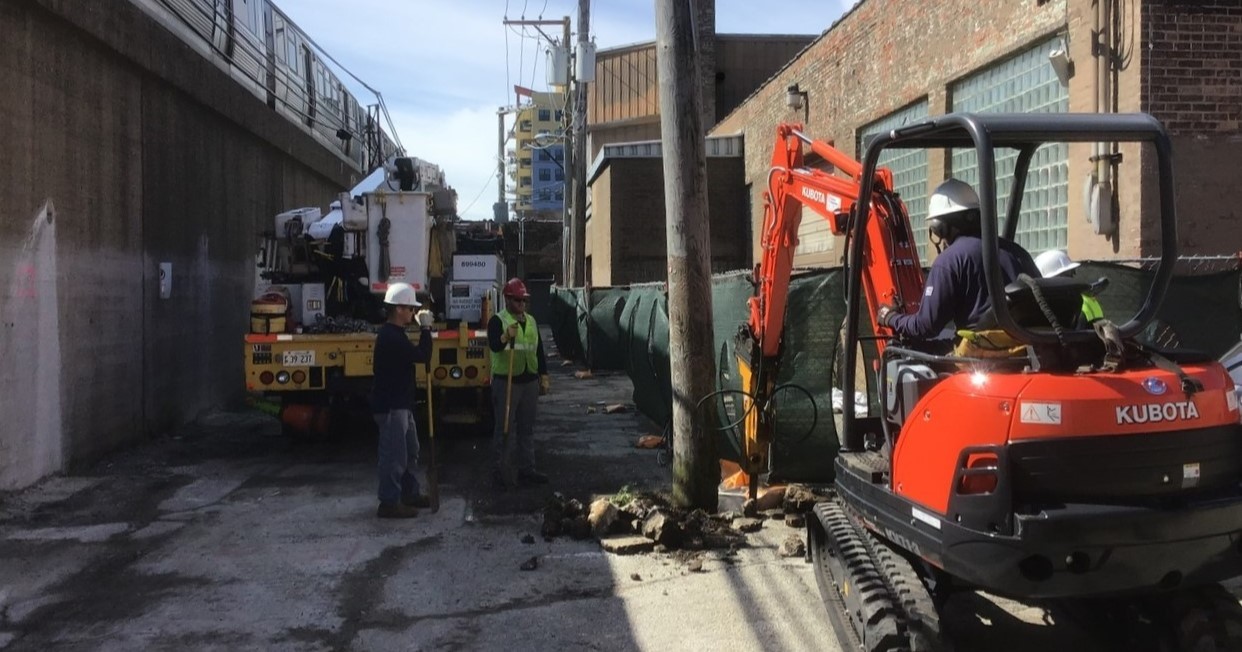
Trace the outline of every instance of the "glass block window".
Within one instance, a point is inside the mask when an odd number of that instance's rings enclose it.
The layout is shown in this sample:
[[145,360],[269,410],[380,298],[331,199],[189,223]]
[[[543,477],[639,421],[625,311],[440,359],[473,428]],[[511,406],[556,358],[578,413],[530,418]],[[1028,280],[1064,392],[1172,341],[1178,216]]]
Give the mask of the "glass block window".
[[[955,84],[950,88],[953,112],[1068,112],[1068,91],[1059,82],[1047,56],[1058,39],[1050,39]],[[1017,241],[1034,255],[1051,248],[1065,248],[1067,244],[1069,190],[1067,145],[1059,143],[1043,146],[1036,153],[1029,168],[1017,232]],[[998,200],[997,215],[1002,221],[1013,185],[1013,174],[1017,156],[1013,151],[997,150],[995,158]],[[956,149],[951,153],[950,175],[977,187],[979,175],[976,153],[972,150]]]
[[[928,249],[929,243],[925,223],[929,190],[928,185],[928,158],[926,149],[888,149],[881,154],[878,164],[891,170],[894,177],[894,190],[899,194],[907,209],[920,259],[925,265],[929,259]],[[858,132],[857,150],[859,161],[863,158],[865,145],[870,137],[909,124],[924,120],[928,115],[928,104],[925,100],[893,113],[863,127]]]

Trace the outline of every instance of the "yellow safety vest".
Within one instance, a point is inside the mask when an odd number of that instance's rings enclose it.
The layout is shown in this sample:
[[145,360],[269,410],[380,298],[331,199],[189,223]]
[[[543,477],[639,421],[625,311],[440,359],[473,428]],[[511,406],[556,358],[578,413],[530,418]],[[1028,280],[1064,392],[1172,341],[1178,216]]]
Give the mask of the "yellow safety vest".
[[[516,339],[511,344],[506,343],[505,349],[500,352],[492,352],[491,357],[492,373],[497,376],[507,376],[509,372],[509,346],[513,346],[513,375],[517,376],[527,372],[532,373],[538,373],[538,359],[537,352],[539,340],[539,332],[535,319],[529,313],[525,315],[525,327],[519,326]],[[504,331],[517,322],[516,318],[507,310],[498,313]]]
[[1088,324],[1092,323],[1104,317],[1101,305],[1095,298],[1086,294],[1082,294],[1082,312]]

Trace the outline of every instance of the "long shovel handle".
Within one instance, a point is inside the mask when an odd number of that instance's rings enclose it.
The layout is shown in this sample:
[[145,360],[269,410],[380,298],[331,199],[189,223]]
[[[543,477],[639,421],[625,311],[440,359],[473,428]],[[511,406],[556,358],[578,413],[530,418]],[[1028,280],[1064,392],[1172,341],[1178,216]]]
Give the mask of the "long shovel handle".
[[508,356],[508,369],[506,387],[506,395],[504,425],[504,433],[507,438],[510,428],[510,418],[511,402],[514,354],[514,346],[511,341]]
[[438,474],[436,454],[435,429],[435,418],[433,406],[432,368],[430,359],[427,365],[426,385],[427,389],[427,404],[429,440],[429,465],[428,472],[430,509],[432,513],[437,513],[440,505]]
[[501,465],[500,469],[502,480],[506,486],[515,486],[516,482],[510,457],[509,447],[510,421],[511,404],[513,377],[514,344],[511,340],[508,356],[508,370],[507,377],[504,424],[501,455]]

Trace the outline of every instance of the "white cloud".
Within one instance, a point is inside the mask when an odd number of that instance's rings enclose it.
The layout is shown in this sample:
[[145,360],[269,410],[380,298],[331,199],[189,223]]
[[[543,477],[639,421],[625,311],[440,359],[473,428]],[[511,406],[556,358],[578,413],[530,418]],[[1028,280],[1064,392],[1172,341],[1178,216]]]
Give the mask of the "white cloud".
[[[459,208],[464,209],[478,196],[478,201],[462,215],[467,219],[488,219],[496,199],[497,107],[513,103],[512,85],[516,84],[545,90],[544,41],[533,28],[505,27],[504,18],[559,20],[566,15],[577,22],[577,0],[275,0],[278,7],[343,66],[383,94],[401,140],[411,154],[440,165],[459,194]],[[778,12],[752,0],[716,0],[717,30],[721,33],[821,33],[853,3],[848,0],[787,0]],[[600,49],[655,40],[654,0],[592,0],[591,34]],[[375,102],[372,94],[337,70],[363,106]],[[561,26],[543,27],[545,34],[559,39]]]

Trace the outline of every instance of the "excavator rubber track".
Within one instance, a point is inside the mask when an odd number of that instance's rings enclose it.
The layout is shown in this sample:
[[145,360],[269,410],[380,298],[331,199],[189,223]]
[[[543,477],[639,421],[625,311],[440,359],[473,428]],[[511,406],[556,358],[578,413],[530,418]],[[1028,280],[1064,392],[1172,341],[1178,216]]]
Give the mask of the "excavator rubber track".
[[952,648],[941,637],[939,618],[932,596],[910,563],[881,540],[859,525],[838,498],[817,504],[814,511],[816,518],[808,520],[809,547],[818,585],[843,650],[871,652],[946,652]]

